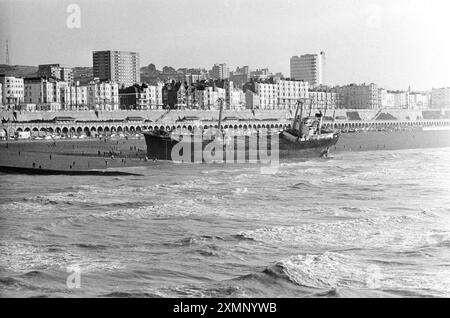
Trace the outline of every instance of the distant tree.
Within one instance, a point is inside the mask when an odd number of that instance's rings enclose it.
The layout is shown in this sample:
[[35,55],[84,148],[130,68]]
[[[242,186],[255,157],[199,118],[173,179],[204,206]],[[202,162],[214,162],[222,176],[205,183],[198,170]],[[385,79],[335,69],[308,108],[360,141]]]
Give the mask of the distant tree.
[[168,66],[164,66],[162,71],[164,72],[162,73],[169,74],[176,74],[176,70],[172,67]]

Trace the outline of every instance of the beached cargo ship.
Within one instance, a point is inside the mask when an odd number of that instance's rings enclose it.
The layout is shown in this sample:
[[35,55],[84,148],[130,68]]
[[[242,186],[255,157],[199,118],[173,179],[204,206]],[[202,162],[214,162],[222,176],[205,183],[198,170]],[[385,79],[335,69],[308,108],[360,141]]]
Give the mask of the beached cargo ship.
[[[322,124],[323,114],[319,113],[314,117],[303,118],[302,113],[298,116],[299,107],[298,107],[291,128],[283,131],[243,131],[237,132],[233,130],[228,131],[220,129],[214,129],[198,130],[193,132],[171,131],[148,131],[144,132],[147,149],[147,155],[149,159],[180,161],[189,162],[201,162],[208,161],[208,156],[216,161],[243,161],[248,162],[261,160],[266,155],[277,155],[281,158],[302,158],[326,156],[339,139],[340,131],[323,129]],[[223,103],[221,103],[218,126],[221,127]],[[298,106],[302,105],[301,110],[303,110],[303,104],[299,102]],[[216,155],[220,151],[220,155]]]

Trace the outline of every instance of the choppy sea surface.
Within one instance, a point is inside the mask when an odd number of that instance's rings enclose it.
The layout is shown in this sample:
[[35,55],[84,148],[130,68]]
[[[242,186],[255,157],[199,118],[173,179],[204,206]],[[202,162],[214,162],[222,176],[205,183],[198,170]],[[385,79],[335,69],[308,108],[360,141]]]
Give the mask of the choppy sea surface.
[[145,176],[129,177],[81,177],[0,175],[0,296],[25,297],[110,297],[409,297],[450,297],[450,149],[334,153],[331,158],[302,161],[284,161],[275,174],[263,175],[258,165],[177,165],[169,164],[129,169]]

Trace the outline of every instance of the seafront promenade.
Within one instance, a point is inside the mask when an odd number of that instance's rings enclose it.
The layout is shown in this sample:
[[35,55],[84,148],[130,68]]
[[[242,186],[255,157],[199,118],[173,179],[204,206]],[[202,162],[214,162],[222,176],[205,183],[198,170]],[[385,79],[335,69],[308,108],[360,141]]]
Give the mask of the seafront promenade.
[[[168,112],[164,110],[134,111],[122,110],[118,111],[70,111],[48,112],[0,112],[0,117],[2,121],[0,125],[0,133],[3,139],[14,139],[21,132],[30,132],[30,137],[47,136],[85,136],[119,134],[134,134],[146,130],[171,130],[177,128],[182,128],[186,129],[216,127],[218,122],[219,111],[213,110],[172,110]],[[324,118],[324,126],[344,130],[378,130],[386,128],[399,129],[411,127],[450,127],[450,111],[434,110],[354,110],[340,109],[328,111]],[[224,110],[221,128],[226,129],[282,129],[290,127],[295,110],[243,110],[239,111]],[[317,110],[304,110],[304,115],[314,115]]]
[[[4,112],[0,114],[2,120],[1,129],[3,141],[0,142],[0,166],[34,169],[67,171],[67,172],[120,169],[142,166],[158,167],[163,162],[155,162],[150,158],[146,158],[146,144],[141,132],[154,129],[167,130],[182,128],[189,130],[196,128],[217,127],[219,111],[174,110],[169,112],[165,111],[120,111],[102,112],[98,111],[62,112]],[[343,134],[331,152],[383,150],[443,147],[450,147],[450,112],[443,112],[439,110],[415,111],[392,111],[384,112],[353,110],[338,110],[325,114],[324,126],[341,130]],[[281,130],[291,125],[293,115],[291,111],[224,111],[222,125],[223,129],[261,129]]]

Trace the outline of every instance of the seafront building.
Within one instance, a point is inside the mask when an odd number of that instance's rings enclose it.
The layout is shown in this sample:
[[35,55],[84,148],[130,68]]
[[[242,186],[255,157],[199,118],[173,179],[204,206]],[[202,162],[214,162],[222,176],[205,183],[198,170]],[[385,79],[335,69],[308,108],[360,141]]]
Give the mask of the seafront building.
[[450,87],[445,87],[447,88],[433,88],[431,93],[432,107],[437,109],[450,108]]
[[20,78],[12,76],[0,75],[0,83],[2,90],[2,103],[4,108],[8,109],[12,109],[16,106],[24,102],[24,82],[23,78]]
[[379,107],[382,109],[426,109],[430,107],[430,94],[426,92],[421,92],[401,91],[391,91],[384,89],[379,89]]
[[121,87],[128,87],[140,83],[140,67],[139,54],[135,52],[119,51],[93,51],[93,72],[94,78],[97,78],[101,81],[105,81],[117,83]]
[[307,81],[312,86],[323,85],[324,62],[325,54],[323,51],[318,54],[307,54],[299,56],[295,56],[291,57],[290,62],[290,75],[291,79]]
[[336,91],[340,96],[340,101],[342,108],[355,109],[379,109],[379,94],[378,90],[377,85],[373,83],[369,84],[364,84],[359,85],[355,84],[345,85],[347,86],[336,87]]
[[102,82],[98,80],[94,80],[87,85],[87,102],[90,109],[101,110],[119,110],[119,85],[116,83],[107,81]]
[[[297,103],[300,98],[308,98],[309,83],[303,81],[285,80],[281,79],[279,80],[253,81],[244,85],[244,89],[246,92],[246,103],[249,103],[246,108],[253,109],[291,109],[296,107]],[[247,94],[248,89],[256,95]],[[254,101],[257,97],[258,101]]]
[[200,109],[217,109],[220,105],[219,100],[221,99],[225,100],[226,96],[226,92],[223,88],[211,86],[198,86],[194,93],[196,106],[197,104]]
[[42,77],[52,77],[58,80],[64,81],[69,83],[73,83],[74,78],[73,75],[73,70],[72,68],[67,66],[63,66],[59,64],[44,64],[38,66],[38,75]]
[[284,80],[277,80],[276,82],[277,88],[276,86],[277,94],[277,103],[278,109],[290,109],[296,106],[299,99],[305,98],[309,97],[308,90],[309,92],[309,83],[304,81]]
[[80,86],[78,82],[73,83],[75,84],[64,83],[60,83],[61,89],[61,108],[64,110],[89,110],[88,102],[87,98],[88,92],[87,86]]
[[31,78],[24,78],[24,104],[36,104],[36,110],[45,111],[57,111],[61,110],[61,91],[64,86],[66,86],[66,82],[57,81],[57,80],[53,78],[39,77],[35,77]]
[[335,89],[323,88],[319,88],[315,89],[312,89],[307,92],[310,104],[312,109],[329,110],[337,109],[341,107],[341,103],[340,96]]
[[163,83],[158,83],[155,85],[141,84],[143,85],[136,84],[132,86],[125,88],[119,89],[119,108],[122,109],[149,110],[162,109],[162,95]]

